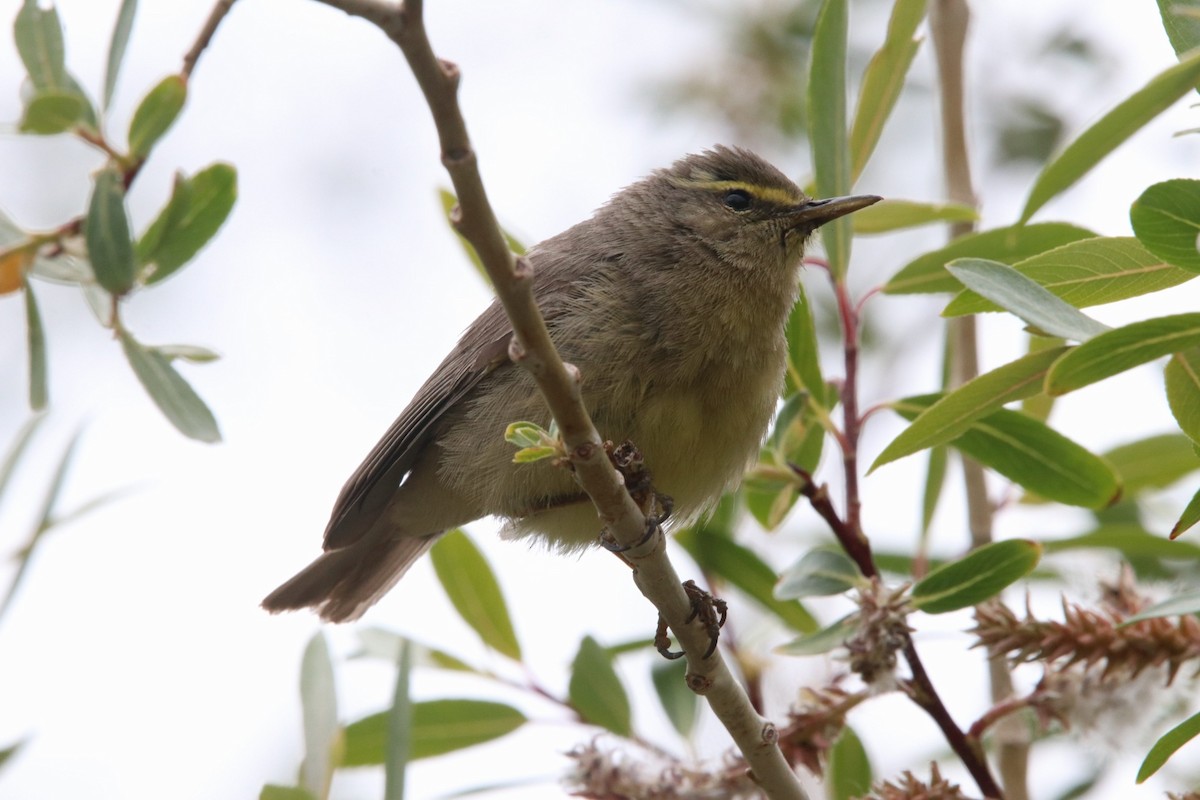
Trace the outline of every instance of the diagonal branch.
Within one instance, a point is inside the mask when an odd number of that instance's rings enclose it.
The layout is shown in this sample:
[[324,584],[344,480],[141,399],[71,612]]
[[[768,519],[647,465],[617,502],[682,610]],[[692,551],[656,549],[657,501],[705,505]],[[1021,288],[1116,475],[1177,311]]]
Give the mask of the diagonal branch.
[[456,95],[460,76],[457,66],[435,56],[425,30],[420,0],[398,4],[377,0],[317,0],[325,4],[372,22],[399,46],[426,99],[438,131],[442,161],[451,178],[459,203],[451,220],[476,251],[492,281],[515,332],[509,355],[531,372],[559,427],[578,481],[595,503],[601,522],[618,543],[629,548],[621,554],[635,566],[634,579],[639,589],[657,608],[688,655],[688,686],[704,695],[750,765],[754,778],[770,798],[805,799],[797,777],[779,750],[775,725],[759,716],[718,651],[706,657],[710,637],[701,619],[689,620],[691,605],[667,556],[661,528],[646,538],[648,521],[624,487],[583,404],[578,370],[562,361],[554,347],[532,293],[533,264],[511,253],[486,195]]

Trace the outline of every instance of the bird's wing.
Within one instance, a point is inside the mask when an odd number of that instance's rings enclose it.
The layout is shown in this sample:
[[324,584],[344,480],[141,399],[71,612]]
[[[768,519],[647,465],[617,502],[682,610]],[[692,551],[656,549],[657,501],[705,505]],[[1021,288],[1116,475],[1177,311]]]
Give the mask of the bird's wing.
[[468,329],[455,349],[439,366],[345,484],[335,504],[325,533],[324,546],[326,550],[338,549],[355,543],[369,530],[388,500],[411,468],[447,412],[453,408],[489,373],[512,364],[508,356],[508,345],[513,333],[502,307],[494,301]]

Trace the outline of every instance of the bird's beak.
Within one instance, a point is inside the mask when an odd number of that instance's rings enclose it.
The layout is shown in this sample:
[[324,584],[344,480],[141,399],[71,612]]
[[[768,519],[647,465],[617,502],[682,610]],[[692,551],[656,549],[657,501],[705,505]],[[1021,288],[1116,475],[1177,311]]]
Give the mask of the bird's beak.
[[809,201],[793,208],[787,216],[791,227],[805,227],[813,229],[845,215],[872,205],[883,198],[872,195],[854,195]]

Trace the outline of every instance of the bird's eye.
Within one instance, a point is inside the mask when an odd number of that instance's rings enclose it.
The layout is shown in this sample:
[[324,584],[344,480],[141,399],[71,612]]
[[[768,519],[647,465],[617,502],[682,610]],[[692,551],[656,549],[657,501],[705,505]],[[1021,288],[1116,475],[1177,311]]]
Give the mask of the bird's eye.
[[728,208],[736,212],[742,212],[748,210],[752,203],[752,197],[750,193],[741,189],[734,189],[725,193],[722,199],[723,204]]

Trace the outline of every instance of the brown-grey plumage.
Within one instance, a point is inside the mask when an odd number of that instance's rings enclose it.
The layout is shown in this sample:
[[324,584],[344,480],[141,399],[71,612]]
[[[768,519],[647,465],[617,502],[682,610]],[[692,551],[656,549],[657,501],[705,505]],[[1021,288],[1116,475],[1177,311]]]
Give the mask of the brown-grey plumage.
[[[786,360],[784,327],[795,297],[797,272],[807,238],[820,224],[875,202],[874,196],[812,201],[782,173],[747,150],[720,147],[683,159],[620,192],[589,219],[531,248],[535,296],[562,357],[581,369],[583,398],[602,436],[613,441],[634,440],[652,472],[657,490],[675,499],[675,520],[691,520],[739,478],[759,447],[778,395]],[[324,554],[263,601],[270,612],[312,606],[328,621],[352,620],[384,594],[444,531],[490,514],[507,519],[509,535],[541,534],[558,547],[571,550],[595,542],[599,527],[594,510],[569,473],[545,461],[516,466],[502,432],[510,421],[527,420],[549,425],[549,414],[530,377],[507,358],[511,329],[501,306],[495,301],[474,322],[342,489],[325,531]]]

